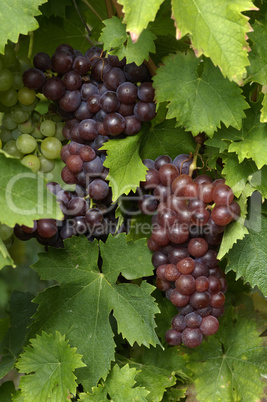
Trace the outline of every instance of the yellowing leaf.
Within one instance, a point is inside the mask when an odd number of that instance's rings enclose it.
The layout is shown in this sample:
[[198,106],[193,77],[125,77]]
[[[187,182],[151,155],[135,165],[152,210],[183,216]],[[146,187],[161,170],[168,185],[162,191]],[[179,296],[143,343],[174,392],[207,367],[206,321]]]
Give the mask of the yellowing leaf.
[[176,27],[176,36],[178,40],[185,35],[190,34],[192,45],[197,56],[204,55],[211,58],[215,66],[219,66],[224,76],[240,84],[246,71],[245,67],[249,65],[248,56],[249,45],[246,41],[246,33],[252,29],[248,22],[248,17],[243,15],[242,12],[250,10],[257,9],[250,0],[227,0],[223,1],[219,0],[215,0],[211,2],[206,0],[172,0],[172,12]]
[[124,17],[124,21],[127,26],[127,31],[129,31],[131,35],[133,42],[136,42],[143,29],[145,29],[150,21],[153,21],[160,6],[163,2],[163,0],[134,0],[136,1],[128,0],[120,0],[117,2],[123,6]]

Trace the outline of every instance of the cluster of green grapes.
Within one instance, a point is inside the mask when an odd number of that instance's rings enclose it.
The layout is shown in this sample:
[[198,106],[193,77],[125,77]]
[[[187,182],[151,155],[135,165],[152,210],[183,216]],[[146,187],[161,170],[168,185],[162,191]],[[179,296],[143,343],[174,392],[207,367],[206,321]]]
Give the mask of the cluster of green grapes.
[[5,48],[5,54],[0,56],[0,111],[2,114],[2,120],[0,128],[0,137],[2,144],[2,149],[10,155],[21,159],[22,164],[29,167],[35,172],[39,171],[46,173],[52,171],[55,165],[55,159],[60,158],[61,142],[65,140],[62,131],[64,124],[59,116],[54,113],[49,111],[44,115],[36,110],[36,108],[40,102],[40,97],[36,96],[36,92],[32,89],[25,87],[23,83],[23,73],[30,65],[26,62],[19,59],[12,44],[8,43]]

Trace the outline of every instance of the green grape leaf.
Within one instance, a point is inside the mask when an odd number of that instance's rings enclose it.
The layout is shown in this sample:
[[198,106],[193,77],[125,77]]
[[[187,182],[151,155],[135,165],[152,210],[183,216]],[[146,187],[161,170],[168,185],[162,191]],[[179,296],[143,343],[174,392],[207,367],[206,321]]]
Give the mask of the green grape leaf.
[[26,373],[27,375],[21,377],[20,383],[21,395],[26,402],[42,402],[46,400],[57,401],[67,401],[70,394],[76,394],[76,388],[78,385],[76,382],[76,376],[72,373],[76,369],[86,365],[81,361],[82,356],[76,353],[76,348],[71,348],[63,335],[56,331],[54,335],[42,332],[41,336],[37,335],[35,339],[30,339],[30,345],[26,347],[24,351],[21,355],[16,365],[21,373]]
[[257,21],[252,25],[253,29],[253,32],[249,33],[249,37],[252,42],[251,51],[249,54],[249,58],[250,64],[247,68],[248,74],[247,81],[251,80],[260,84],[263,85],[267,84],[267,33],[266,25],[261,24]]
[[[254,191],[257,190],[261,193],[263,198],[267,198],[267,166],[265,165],[259,170],[254,162],[250,159],[245,159],[240,165],[236,154],[227,154],[227,157],[222,156],[224,166],[222,171],[222,175],[226,178],[226,184],[232,188],[236,198],[245,193],[246,195],[246,184],[249,183],[254,189]],[[251,195],[249,194],[247,197]]]
[[[153,274],[153,266],[151,262],[151,254],[146,245],[146,239],[141,239],[135,242],[126,242],[126,234],[121,234],[114,237],[110,235],[105,243],[95,241],[91,243],[84,237],[67,239],[64,243],[65,249],[56,249],[50,248],[48,253],[42,253],[39,260],[32,267],[41,275],[42,279],[55,279],[60,285],[47,289],[36,297],[35,302],[39,303],[38,311],[34,317],[36,321],[31,327],[31,335],[42,329],[48,333],[56,330],[62,333],[67,333],[71,346],[77,347],[78,352],[83,355],[83,361],[87,364],[86,368],[78,370],[79,380],[88,387],[95,386],[98,380],[107,376],[111,362],[114,358],[114,351],[115,345],[109,319],[112,310],[118,326],[118,332],[132,344],[156,345],[159,341],[155,332],[154,315],[159,312],[158,308],[151,293],[155,288],[144,280],[140,286],[129,283],[117,283],[117,279],[120,274],[128,279],[135,279]],[[98,267],[99,251],[103,262],[100,271]]]
[[126,41],[128,36],[126,31],[126,27],[118,17],[113,16],[112,18],[103,21],[103,22],[105,26],[102,30],[102,32],[100,36],[99,41],[103,42],[103,50],[108,51],[109,51],[114,48],[118,48],[124,45],[125,41]]
[[130,368],[128,364],[125,365],[121,368],[116,364],[112,369],[107,378],[105,382],[101,382],[97,387],[93,387],[92,392],[87,394],[83,393],[80,394],[80,400],[84,402],[98,401],[103,400],[103,401],[108,400],[108,397],[115,401],[121,402],[128,401],[137,401],[144,402],[148,400],[147,397],[150,392],[143,387],[135,386],[136,382],[135,378],[138,372],[135,368]]
[[11,265],[12,267],[16,267],[15,266],[14,262],[9,253],[6,247],[4,242],[0,238],[0,271],[4,266],[9,265]]
[[[164,402],[170,402],[179,401],[183,399],[181,398],[186,398],[188,394],[187,390],[188,389],[183,386],[178,386],[180,387],[173,388],[169,388],[164,395],[164,398],[161,400]],[[187,398],[188,400],[190,399],[188,398]]]
[[36,307],[31,301],[34,296],[30,293],[24,293],[15,291],[11,294],[10,301],[10,326],[8,331],[2,342],[0,347],[2,358],[0,364],[0,378],[4,377],[14,366],[17,357],[21,351],[25,341],[27,331],[27,327],[30,323],[31,316],[35,313]]
[[[240,130],[237,130],[231,127],[227,128],[224,126],[215,133],[214,134],[212,138],[208,138],[205,143],[206,145],[214,148],[218,148],[219,152],[221,153],[228,149],[230,143],[234,141],[241,141],[244,135],[245,127],[244,128],[245,122]],[[243,121],[246,122],[247,118]]]
[[267,274],[266,270],[267,258],[266,237],[267,229],[267,219],[265,216],[258,213],[257,203],[254,207],[256,211],[250,215],[248,222],[248,233],[242,240],[238,240],[237,242],[229,252],[228,257],[228,261],[226,269],[226,273],[232,270],[236,273],[236,279],[242,277],[245,283],[249,282],[252,287],[256,286],[267,296]]
[[254,129],[249,131],[243,132],[244,135],[241,141],[236,142],[232,142],[229,146],[228,151],[231,152],[235,152],[238,156],[239,163],[241,163],[245,158],[249,159],[250,158],[254,160],[258,168],[260,169],[267,164],[267,155],[265,151],[267,144],[267,126],[259,122],[252,128]]
[[251,160],[246,160],[239,164],[238,157],[234,154],[228,154],[227,157],[223,158],[223,162],[224,166],[222,171],[222,175],[226,178],[226,184],[231,187],[236,197],[240,197],[250,176],[258,173],[257,165]]
[[[225,150],[236,153],[240,164],[246,159],[252,159],[256,163],[257,169],[260,169],[267,164],[267,156],[265,150],[267,143],[267,125],[260,122],[260,111],[261,103],[259,102],[255,104],[251,104],[251,108],[246,111],[246,117],[243,121],[243,126],[239,131],[232,127],[226,128],[224,127],[214,134],[213,138],[206,140],[206,145],[213,147],[218,148],[220,152],[224,152]],[[247,169],[248,164],[244,164]],[[253,162],[250,166],[254,166]],[[242,171],[243,167],[241,167]]]
[[259,400],[262,395],[264,384],[261,380],[261,376],[266,376],[267,371],[266,358],[266,346],[263,346],[263,338],[259,336],[257,329],[257,322],[255,322],[255,312],[248,311],[247,306],[242,305],[237,308],[231,307],[224,314],[220,321],[220,326],[219,330],[216,334],[207,338],[196,350],[190,350],[185,348],[181,348],[185,361],[187,362],[186,367],[192,371],[192,381],[195,386],[195,399],[201,401],[206,401],[213,402],[217,401],[230,402],[234,401],[251,402],[255,402]]
[[147,29],[142,32],[137,42],[134,43],[128,34],[127,36],[126,27],[119,18],[113,16],[112,18],[107,20],[103,21],[106,26],[103,28],[102,33],[99,39],[100,41],[104,42],[103,49],[107,51],[113,55],[117,55],[121,59],[126,57],[126,62],[129,63],[135,62],[137,65],[141,65],[144,60],[149,60],[149,52],[155,53],[155,48],[154,41],[156,37],[154,34]]
[[167,119],[176,118],[178,126],[184,126],[186,131],[192,131],[193,135],[204,132],[211,137],[220,126],[221,122],[227,126],[232,126],[237,129],[241,129],[242,125],[242,118],[245,117],[244,110],[248,108],[240,89],[236,84],[225,79],[222,75],[218,68],[214,67],[209,59],[198,60],[191,51],[186,54],[178,53],[170,55],[163,60],[164,65],[158,68],[156,76],[154,76],[155,97],[158,103],[169,101]]
[[127,46],[125,50],[125,55],[127,63],[131,63],[134,62],[138,65],[142,64],[144,60],[148,60],[149,58],[150,53],[155,53],[156,49],[155,46],[154,41],[157,37],[147,29],[143,30],[137,42],[133,43],[132,39],[129,36],[127,42]]
[[163,396],[166,390],[167,389],[176,385],[178,379],[182,381],[188,380],[187,376],[184,372],[184,361],[181,355],[178,354],[176,348],[167,348],[163,350],[158,347],[155,349],[146,349],[142,350],[141,357],[135,359],[132,357],[130,359],[120,355],[116,355],[116,362],[121,366],[127,363],[131,367],[132,367],[139,371],[136,377],[137,385],[142,386],[150,392],[147,397],[147,401],[156,402],[162,401]]
[[183,153],[188,154],[194,151],[196,145],[191,134],[186,132],[180,127],[175,127],[175,119],[170,120],[164,120],[163,122],[152,127],[145,127],[143,133],[142,143],[140,149],[140,154],[142,159],[148,158],[153,160],[162,155],[168,155],[174,159],[178,155]]
[[262,107],[261,111],[260,122],[263,123],[267,123],[267,95],[265,92],[264,97],[262,103]]
[[12,227],[17,223],[29,226],[33,226],[33,220],[38,219],[45,218],[62,219],[63,216],[59,206],[56,202],[56,198],[46,189],[45,181],[41,176],[34,173],[29,169],[21,164],[20,160],[13,158],[6,158],[3,153],[0,153],[0,166],[1,172],[0,195],[0,222]]
[[160,6],[163,2],[163,0],[148,0],[144,2],[143,0],[137,0],[133,2],[132,0],[120,0],[117,2],[123,6],[124,17],[123,21],[127,26],[127,31],[129,31],[133,42],[137,41],[143,29],[145,29],[150,21],[154,21],[158,10]]
[[0,42],[0,53],[4,53],[4,49],[7,39],[15,43],[17,43],[19,35],[22,34],[27,35],[29,31],[33,31],[37,29],[39,25],[37,21],[34,17],[40,15],[41,13],[39,9],[39,6],[48,0],[10,0],[8,1],[2,1],[0,5],[0,23],[1,27]]
[[122,193],[128,195],[131,190],[135,191],[141,181],[145,180],[147,169],[143,164],[139,154],[139,149],[144,130],[143,128],[136,136],[129,136],[124,139],[116,139],[106,142],[101,149],[107,150],[107,157],[103,165],[109,169],[109,173],[107,179],[112,188],[113,201],[116,201]]
[[251,27],[248,22],[248,17],[243,15],[242,12],[250,10],[258,10],[251,1],[247,0],[237,1],[227,0],[223,2],[216,0],[208,4],[206,0],[190,0],[185,3],[183,0],[172,0],[172,15],[175,22],[177,40],[189,33],[191,39],[192,45],[197,56],[204,54],[206,57],[210,57],[215,66],[219,67],[223,74],[231,80],[241,84],[246,70],[245,66],[249,65],[248,56],[249,46],[246,40],[246,34],[251,31]]

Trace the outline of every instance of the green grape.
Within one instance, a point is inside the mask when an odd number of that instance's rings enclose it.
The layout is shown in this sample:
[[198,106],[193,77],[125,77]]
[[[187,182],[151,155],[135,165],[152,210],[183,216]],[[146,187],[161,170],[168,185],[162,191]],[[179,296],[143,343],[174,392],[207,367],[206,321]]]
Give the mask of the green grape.
[[4,241],[8,240],[11,236],[12,238],[13,232],[13,228],[6,225],[2,223],[0,223],[0,238]]
[[56,131],[55,136],[60,142],[61,140],[61,142],[65,140],[65,138],[62,131],[65,124],[65,123],[60,121],[56,123]]
[[18,92],[18,99],[21,104],[26,105],[30,105],[34,102],[36,95],[35,91],[26,87],[22,87]]
[[16,105],[17,104],[18,96],[17,92],[14,88],[10,88],[6,91],[4,91],[0,92],[0,100],[3,105],[8,107],[12,107]]
[[35,127],[35,126],[32,120],[30,119],[27,120],[27,121],[20,124],[18,124],[18,128],[22,134],[27,134],[25,133],[29,134],[32,133]]
[[50,172],[54,169],[55,165],[55,161],[50,159],[45,158],[42,154],[39,158],[40,162],[40,168],[39,170],[44,173],[46,173]]
[[25,154],[21,153],[17,148],[16,143],[16,141],[14,140],[8,142],[4,145],[3,150],[13,157],[17,157],[21,159],[24,155]]
[[44,137],[41,132],[40,129],[40,125],[38,124],[36,124],[33,131],[31,133],[32,136],[37,139],[43,139]]
[[13,75],[11,71],[6,69],[2,69],[4,70],[0,71],[0,91],[6,91],[10,88],[12,87],[13,83]]
[[22,123],[29,119],[30,113],[27,112],[22,110],[18,104],[11,109],[11,115],[13,120],[17,123]]
[[60,153],[62,146],[61,142],[56,138],[54,137],[46,137],[42,142],[41,147],[41,151],[44,156],[48,159],[56,159],[60,157]]
[[39,100],[36,96],[35,99],[30,105],[23,105],[23,104],[19,102],[18,104],[21,108],[23,111],[30,112],[34,110],[39,102]]
[[21,135],[22,134],[18,127],[16,129],[12,130],[12,139],[16,141]]
[[35,155],[32,154],[28,155],[27,155],[22,158],[21,163],[25,166],[26,166],[30,168],[35,172],[37,172],[39,170],[40,166],[40,162],[39,158]]
[[11,113],[7,113],[5,114],[4,115],[2,121],[3,126],[9,130],[12,130],[16,128],[17,127],[17,123],[12,119]]
[[12,133],[12,131],[5,128],[6,127],[1,126],[0,131],[0,137],[2,141],[3,142],[5,143],[11,140],[13,140]]
[[16,145],[19,151],[25,154],[29,154],[33,152],[36,149],[37,143],[35,139],[35,138],[28,134],[21,134],[16,141]]
[[18,90],[22,88],[24,86],[23,81],[22,75],[21,73],[16,71],[16,72],[13,73],[13,81],[14,79],[13,85],[14,89]]
[[55,135],[56,131],[56,123],[51,120],[45,120],[41,123],[40,128],[40,130],[42,134],[46,137],[51,137]]

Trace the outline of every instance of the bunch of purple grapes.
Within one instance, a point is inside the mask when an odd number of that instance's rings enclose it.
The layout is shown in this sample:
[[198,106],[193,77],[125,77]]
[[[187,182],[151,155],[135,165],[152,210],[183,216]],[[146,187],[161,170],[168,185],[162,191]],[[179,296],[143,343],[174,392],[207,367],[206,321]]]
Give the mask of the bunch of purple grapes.
[[43,52],[37,53],[33,60],[34,67],[24,71],[23,80],[25,86],[40,92],[48,99],[55,103],[57,112],[63,119],[68,121],[64,134],[66,138],[84,144],[95,139],[98,135],[114,137],[120,135],[130,136],[136,134],[140,131],[142,122],[148,122],[155,117],[154,91],[148,69],[144,64],[138,66],[134,63],[126,64],[125,59],[119,60],[117,56],[106,55],[100,47],[91,47],[84,54],[68,45],[64,44],[58,47],[52,57]]
[[134,63],[126,64],[125,59],[120,61],[116,56],[105,55],[101,48],[95,47],[88,49],[84,55],[79,51],[68,45],[59,45],[52,57],[43,52],[36,54],[33,60],[34,67],[24,71],[23,80],[25,86],[43,94],[51,103],[51,109],[60,115],[65,122],[63,134],[68,142],[61,148],[61,158],[65,165],[61,173],[62,180],[69,185],[76,185],[75,191],[68,191],[63,189],[56,183],[49,183],[49,189],[55,194],[64,215],[64,221],[56,221],[52,219],[42,219],[34,223],[34,228],[16,225],[14,232],[19,239],[24,240],[34,237],[42,244],[57,247],[63,247],[63,240],[74,235],[86,235],[90,241],[95,238],[105,239],[109,233],[116,233],[123,230],[123,226],[118,229],[117,225],[118,221],[115,217],[115,204],[112,204],[112,193],[107,180],[108,170],[103,166],[106,156],[105,151],[101,150],[102,145],[111,138],[131,136],[136,134],[140,131],[142,122],[148,122],[155,117],[154,91],[148,69],[144,64],[138,66]]
[[171,345],[177,345],[182,344],[190,348],[194,348],[200,345],[204,336],[211,335],[217,332],[219,327],[218,319],[224,312],[225,295],[227,284],[224,276],[218,264],[217,249],[221,241],[226,226],[239,217],[240,213],[240,208],[234,197],[232,189],[226,184],[224,179],[218,179],[214,181],[207,175],[199,175],[193,179],[189,174],[189,169],[192,159],[189,155],[180,155],[173,160],[164,154],[154,161],[145,159],[144,163],[148,168],[146,179],[141,185],[147,193],[139,200],[139,208],[143,213],[152,214],[152,232],[148,242],[149,249],[153,252],[152,261],[156,271],[156,285],[166,296],[178,310],[178,314],[173,317],[170,328],[165,335],[166,342]]

